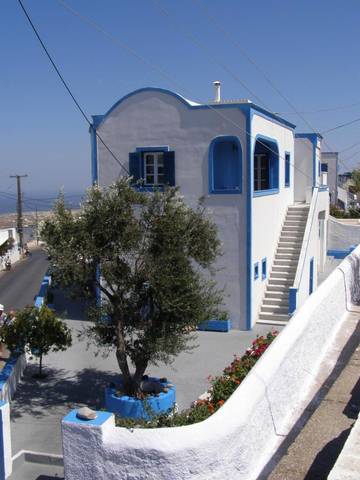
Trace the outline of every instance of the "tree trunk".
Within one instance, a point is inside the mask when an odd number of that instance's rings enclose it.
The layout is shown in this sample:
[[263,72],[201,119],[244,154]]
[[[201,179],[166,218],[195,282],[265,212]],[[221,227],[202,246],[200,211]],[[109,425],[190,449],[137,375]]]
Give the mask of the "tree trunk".
[[43,357],[42,353],[40,353],[39,360],[39,376],[41,379],[42,375],[42,355]]

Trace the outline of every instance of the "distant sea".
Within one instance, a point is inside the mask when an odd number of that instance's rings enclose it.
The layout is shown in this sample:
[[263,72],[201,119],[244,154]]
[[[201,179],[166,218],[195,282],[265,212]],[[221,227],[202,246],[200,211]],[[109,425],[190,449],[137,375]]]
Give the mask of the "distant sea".
[[[52,209],[59,194],[30,193],[28,194],[24,191],[23,198],[23,211],[26,212],[35,211],[37,207],[39,211],[47,211]],[[15,195],[13,193],[6,195],[4,191],[4,194],[0,195],[0,214],[16,213],[17,209],[17,204]],[[79,207],[84,195],[83,193],[64,194],[66,204],[69,208],[74,209],[79,208]]]

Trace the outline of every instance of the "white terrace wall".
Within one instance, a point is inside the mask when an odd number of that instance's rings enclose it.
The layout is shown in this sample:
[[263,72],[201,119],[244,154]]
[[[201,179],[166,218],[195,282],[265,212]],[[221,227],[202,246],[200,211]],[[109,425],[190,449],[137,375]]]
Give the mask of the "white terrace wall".
[[[254,152],[256,136],[260,134],[276,142],[279,150],[279,192],[271,195],[255,196],[252,199],[252,274],[251,282],[253,282],[252,297],[252,325],[256,322],[261,305],[266,285],[271,269],[281,231],[282,226],[288,206],[294,204],[294,137],[293,130],[277,124],[254,113],[252,120],[252,152]],[[285,188],[285,152],[290,153],[290,186]],[[262,279],[261,265],[263,259],[266,259],[267,271],[267,277]],[[259,275],[257,279],[254,278],[254,267],[256,262],[259,266]]]
[[[246,116],[237,107],[221,109],[220,115],[210,109],[202,108],[192,108],[175,96],[159,91],[141,91],[126,98],[109,113],[98,127],[98,131],[102,138],[124,165],[129,166],[129,153],[135,151],[137,147],[150,147],[169,146],[170,150],[175,152],[175,180],[187,202],[193,206],[199,198],[205,196],[205,204],[211,211],[215,222],[218,226],[224,254],[218,262],[219,271],[216,276],[219,286],[226,288],[226,306],[233,324],[233,328],[246,329],[246,188],[247,168],[246,157]],[[242,194],[209,195],[209,147],[212,140],[221,135],[234,136],[238,138],[242,151]],[[99,184],[105,186],[115,181],[119,174],[125,174],[99,141],[97,148]]]
[[[291,311],[293,303],[291,295],[296,295],[296,309],[299,309],[307,299],[310,293],[310,266],[312,261],[313,267],[312,277],[313,281],[313,292],[317,287],[318,272],[323,270],[326,258],[327,248],[327,221],[329,214],[329,194],[328,190],[315,187],[313,194],[301,249],[294,284],[291,290],[289,303]],[[322,217],[322,220],[318,217]]]
[[360,246],[325,280],[287,325],[225,405],[206,421],[191,426],[150,430],[115,428],[113,416],[106,417],[106,421],[95,424],[72,420],[68,417],[62,422],[65,475],[67,480],[91,479],[122,480],[142,480],[145,476],[149,480],[198,480],[221,479],[253,480],[257,477],[302,413],[308,402],[318,390],[324,376],[320,369],[325,363],[327,375],[341,352],[337,341],[339,332],[349,336],[351,332],[347,310],[351,305],[351,293],[359,299],[360,283],[359,275]]

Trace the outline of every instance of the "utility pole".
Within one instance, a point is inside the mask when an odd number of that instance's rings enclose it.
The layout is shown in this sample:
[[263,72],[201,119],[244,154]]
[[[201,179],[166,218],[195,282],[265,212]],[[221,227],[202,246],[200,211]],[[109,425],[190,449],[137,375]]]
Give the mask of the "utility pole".
[[23,223],[22,202],[23,202],[21,188],[21,178],[25,178],[29,176],[26,174],[24,175],[11,175],[10,178],[16,178],[17,184],[17,230],[19,237],[19,243],[20,251],[22,254],[23,248]]
[[39,242],[39,235],[38,218],[38,209],[36,206],[36,221],[35,219],[36,225],[36,243],[38,246]]

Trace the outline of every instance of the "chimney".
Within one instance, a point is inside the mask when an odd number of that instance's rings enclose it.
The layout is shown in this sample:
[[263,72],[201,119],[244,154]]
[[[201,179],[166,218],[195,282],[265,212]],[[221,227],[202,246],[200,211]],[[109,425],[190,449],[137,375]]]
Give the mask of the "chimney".
[[220,103],[221,101],[221,91],[220,93],[221,87],[221,82],[219,81],[215,81],[213,82],[215,93],[214,102],[216,103]]

